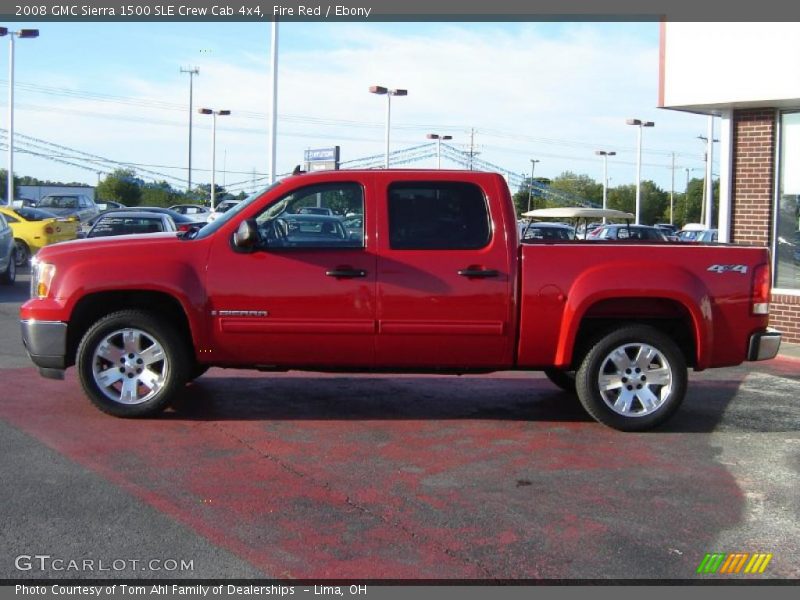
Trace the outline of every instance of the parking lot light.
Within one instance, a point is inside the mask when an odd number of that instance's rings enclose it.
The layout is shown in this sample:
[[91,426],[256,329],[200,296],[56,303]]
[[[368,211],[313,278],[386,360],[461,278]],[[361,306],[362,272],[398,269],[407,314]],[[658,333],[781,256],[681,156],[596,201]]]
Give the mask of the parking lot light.
[[231,110],[216,110],[208,108],[199,108],[198,113],[206,115],[212,115],[212,161],[211,196],[211,210],[213,211],[216,205],[215,201],[216,197],[215,178],[216,169],[215,164],[216,128],[216,116],[227,116],[231,114]]
[[[603,175],[603,202],[602,206],[604,210],[607,209],[607,191],[608,185],[607,160],[609,156],[615,156],[616,152],[613,151],[597,150],[595,154],[603,157],[604,170]],[[604,225],[607,221],[604,216],[603,221]]]
[[441,170],[441,140],[453,140],[452,136],[448,135],[443,135],[432,133],[426,135],[426,139],[433,139],[437,141],[437,169]]
[[9,79],[8,88],[9,92],[8,99],[8,158],[7,181],[7,204],[11,206],[14,199],[14,170],[13,166],[14,144],[14,61],[15,37],[27,39],[35,38],[39,36],[39,29],[22,29],[18,31],[11,31],[4,27],[0,29],[0,37],[5,36],[9,36]]
[[387,99],[386,125],[385,138],[385,168],[389,169],[390,137],[391,109],[391,96],[407,96],[409,92],[405,89],[392,89],[382,86],[370,86],[369,92],[378,95],[386,95]]
[[642,142],[642,129],[645,127],[653,127],[655,122],[649,121],[643,121],[639,119],[627,119],[625,124],[636,126],[638,127],[637,161],[636,180],[635,214],[635,223],[640,225],[641,201],[641,164]]

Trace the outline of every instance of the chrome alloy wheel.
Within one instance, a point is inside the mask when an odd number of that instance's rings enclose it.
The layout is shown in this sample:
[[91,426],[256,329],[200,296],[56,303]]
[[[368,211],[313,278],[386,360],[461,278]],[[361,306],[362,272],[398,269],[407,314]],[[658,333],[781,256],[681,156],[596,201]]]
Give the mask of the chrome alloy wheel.
[[597,382],[601,397],[608,407],[616,413],[625,417],[642,417],[656,412],[667,400],[672,392],[673,382],[672,368],[664,354],[652,346],[641,343],[629,343],[618,347],[612,351],[603,359]]
[[94,350],[92,360],[92,372],[94,380],[101,392],[109,399],[115,402],[128,405],[140,404],[152,398],[163,386],[169,374],[169,364],[163,346],[153,337],[140,329],[126,328],[115,331],[104,337]]

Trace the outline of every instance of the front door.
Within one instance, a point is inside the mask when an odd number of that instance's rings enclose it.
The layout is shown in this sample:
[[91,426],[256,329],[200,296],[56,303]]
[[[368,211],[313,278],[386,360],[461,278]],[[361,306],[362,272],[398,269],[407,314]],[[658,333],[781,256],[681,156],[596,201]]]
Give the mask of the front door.
[[[372,219],[362,181],[341,181],[298,188],[271,204],[255,217],[260,238],[259,249],[250,253],[237,252],[223,235],[214,243],[208,269],[208,285],[213,323],[213,352],[216,362],[232,362],[271,366],[324,367],[329,365],[370,368],[374,362],[376,260],[372,247],[375,237],[368,234]],[[346,219],[363,214],[359,227],[345,227]]]

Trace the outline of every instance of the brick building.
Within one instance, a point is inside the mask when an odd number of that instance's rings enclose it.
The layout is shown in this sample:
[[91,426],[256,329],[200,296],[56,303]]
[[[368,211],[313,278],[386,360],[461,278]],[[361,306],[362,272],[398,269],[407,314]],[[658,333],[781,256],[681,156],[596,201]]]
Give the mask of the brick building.
[[659,107],[715,116],[717,124],[714,134],[719,140],[720,207],[713,220],[719,231],[719,241],[765,245],[771,249],[773,284],[771,323],[783,332],[785,341],[800,342],[800,63],[800,23],[665,23],[661,25],[659,83]]

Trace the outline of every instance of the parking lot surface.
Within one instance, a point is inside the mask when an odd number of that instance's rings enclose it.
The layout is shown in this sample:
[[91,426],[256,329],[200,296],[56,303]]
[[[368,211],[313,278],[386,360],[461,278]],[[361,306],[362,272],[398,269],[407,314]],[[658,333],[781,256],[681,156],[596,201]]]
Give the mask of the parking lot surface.
[[[0,499],[4,514],[0,577],[222,577],[446,579],[508,580],[540,578],[720,578],[695,573],[705,553],[761,552],[774,554],[764,574],[727,576],[731,578],[799,578],[800,501],[800,360],[785,354],[776,360],[691,375],[688,398],[676,417],[657,431],[643,434],[619,433],[589,420],[574,398],[555,388],[539,373],[504,373],[466,377],[349,375],[309,373],[265,374],[214,369],[187,388],[180,403],[159,419],[119,420],[98,412],[82,394],[73,369],[62,382],[39,378],[20,346],[16,310],[28,291],[23,276],[14,288],[0,291],[0,443],[3,454]],[[40,552],[68,559],[193,559],[192,571],[63,572],[17,569],[15,558]]]

